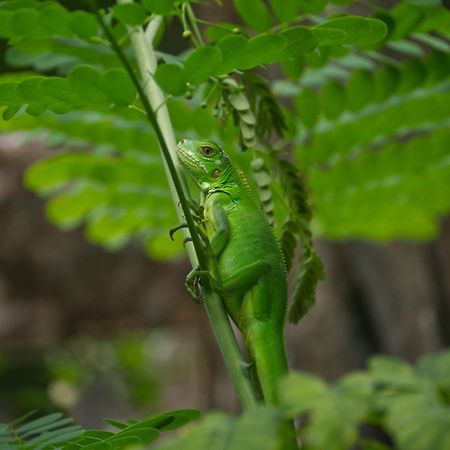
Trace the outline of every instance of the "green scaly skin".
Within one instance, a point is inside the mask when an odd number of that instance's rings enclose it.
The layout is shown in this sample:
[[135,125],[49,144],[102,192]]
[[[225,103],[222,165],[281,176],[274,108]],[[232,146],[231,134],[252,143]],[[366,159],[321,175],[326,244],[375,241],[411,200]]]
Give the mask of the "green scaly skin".
[[[242,174],[233,168],[227,155],[217,144],[209,141],[195,141],[183,140],[178,144],[177,156],[184,168],[202,189],[201,205],[204,209],[204,217],[202,223],[214,255],[215,264],[211,264],[211,280],[214,288],[221,295],[228,313],[243,334],[246,347],[256,367],[256,372],[265,402],[269,404],[278,404],[278,399],[276,386],[278,379],[288,371],[283,334],[287,303],[287,281],[285,267],[281,251],[272,229],[257,201],[255,201]],[[194,270],[188,277],[191,281],[199,272]],[[220,274],[214,275],[214,265]]]

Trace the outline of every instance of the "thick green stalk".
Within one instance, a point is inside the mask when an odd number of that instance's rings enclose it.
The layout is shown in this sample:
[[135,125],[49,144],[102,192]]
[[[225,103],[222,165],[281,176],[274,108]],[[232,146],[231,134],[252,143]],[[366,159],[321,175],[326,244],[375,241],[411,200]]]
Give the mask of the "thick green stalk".
[[[193,266],[199,265],[200,269],[207,270],[207,260],[184,192],[182,183],[175,164],[176,159],[175,154],[176,143],[168,112],[164,104],[164,98],[152,75],[156,68],[156,58],[152,46],[146,38],[145,34],[141,27],[130,28],[130,37],[137,59],[143,81],[142,86],[135,75],[129,63],[113,35],[103,21],[98,11],[96,11],[97,17],[114,50],[132,79],[147,116],[158,138],[173,199],[180,218],[184,215],[191,237],[194,251],[189,250],[189,256]],[[221,298],[212,290],[207,280],[204,284],[205,307],[227,367],[243,409],[247,409],[253,406],[256,402],[253,388],[245,372],[245,364],[234,334]],[[130,3],[130,0],[118,0],[118,3]]]

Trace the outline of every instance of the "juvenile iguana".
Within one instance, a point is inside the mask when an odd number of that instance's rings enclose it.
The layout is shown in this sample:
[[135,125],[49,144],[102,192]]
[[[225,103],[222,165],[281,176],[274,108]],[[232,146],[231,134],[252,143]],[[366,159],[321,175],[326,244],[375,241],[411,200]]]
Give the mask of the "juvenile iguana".
[[[234,168],[225,152],[215,142],[183,140],[178,144],[177,155],[183,167],[193,178],[202,190],[201,203],[203,214],[201,225],[209,240],[219,274],[220,281],[211,273],[213,286],[223,299],[227,311],[242,333],[249,354],[256,367],[256,372],[265,401],[270,404],[278,404],[276,383],[280,376],[287,373],[287,362],[283,334],[287,303],[287,282],[285,266],[281,251],[272,229],[259,204],[254,198],[243,174]],[[188,279],[192,279],[195,274],[194,270]]]

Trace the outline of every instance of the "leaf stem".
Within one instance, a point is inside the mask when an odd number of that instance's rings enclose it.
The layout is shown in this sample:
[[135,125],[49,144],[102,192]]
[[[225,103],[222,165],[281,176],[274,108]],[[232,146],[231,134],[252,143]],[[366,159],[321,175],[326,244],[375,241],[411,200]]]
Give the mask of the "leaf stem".
[[200,46],[204,45],[204,42],[201,34],[197,24],[197,18],[196,18],[191,6],[190,3],[185,3],[186,11],[190,21],[194,34],[199,45]]
[[[194,267],[198,265],[203,271],[208,269],[207,259],[188,204],[185,193],[185,186],[175,165],[176,159],[176,142],[168,111],[165,105],[161,106],[155,115],[154,110],[164,102],[164,97],[159,87],[152,76],[157,66],[156,57],[152,46],[141,27],[134,27],[130,29],[130,37],[136,56],[142,78],[143,86],[139,81],[126,57],[96,8],[95,14],[105,34],[110,41],[113,48],[130,77],[135,87],[150,122],[158,138],[173,200],[180,219],[184,216],[192,239],[192,245],[188,244],[188,255]],[[221,298],[212,290],[208,280],[204,284],[205,307],[228,370],[243,409],[248,409],[256,405],[256,400],[252,385],[245,373],[245,364]],[[131,0],[117,0],[120,4],[131,3]]]

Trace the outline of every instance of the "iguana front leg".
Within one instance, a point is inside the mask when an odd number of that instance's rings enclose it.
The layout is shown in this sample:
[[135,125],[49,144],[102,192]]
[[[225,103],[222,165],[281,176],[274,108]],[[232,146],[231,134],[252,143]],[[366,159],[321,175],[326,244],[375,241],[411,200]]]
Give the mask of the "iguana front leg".
[[[196,302],[200,303],[203,302],[203,298],[200,287],[200,282],[202,277],[208,277],[215,291],[219,293],[222,291],[222,285],[219,279],[217,265],[217,259],[225,248],[229,240],[230,228],[228,218],[225,211],[221,205],[213,202],[210,211],[210,216],[203,219],[206,223],[207,232],[211,233],[211,240],[209,240],[207,235],[198,226],[197,230],[204,244],[209,264],[209,268],[211,272],[203,270],[199,270],[198,266],[193,269],[186,277],[185,285],[187,290]],[[186,224],[182,224],[171,230],[171,236],[178,229],[183,228]]]
[[212,196],[209,202],[208,206],[205,210],[205,223],[208,236],[209,236],[211,248],[216,261],[218,260],[226,247],[230,239],[231,231],[229,219],[225,210],[219,201],[219,197]]
[[[225,300],[227,309],[235,322],[240,326],[240,320],[244,298],[249,291],[260,281],[270,276],[271,270],[271,264],[265,261],[256,261],[239,269],[226,279],[221,279],[219,283],[213,284],[213,286]],[[229,202],[228,194],[218,193],[210,197],[205,209],[205,221],[207,232],[210,237],[211,246],[215,259],[216,264],[228,244],[231,236],[231,228],[229,218],[227,213],[221,202]],[[269,318],[271,311],[271,299],[266,296],[256,295],[251,295],[249,300],[252,304],[253,315],[256,320],[265,320]]]
[[194,200],[190,199],[189,198],[188,202],[191,213],[194,219],[197,223],[202,223],[204,220],[204,207],[199,203]]
[[[185,283],[185,287],[196,303],[203,303],[204,299],[201,290],[200,282],[202,277],[208,277],[210,280],[215,290],[220,291],[220,283],[210,272],[203,270],[199,270],[199,266],[193,268],[186,278]],[[216,275],[218,273],[217,268],[217,264],[215,256],[215,252],[212,247],[212,245],[207,236],[201,228],[201,227],[197,225],[197,231],[204,245],[204,249],[211,269]],[[173,240],[173,235],[177,230],[188,227],[187,226],[186,222],[175,227],[170,230],[170,236]],[[219,230],[219,241],[215,241],[217,246],[217,242],[222,241],[222,232]],[[192,240],[190,237],[186,239]]]

